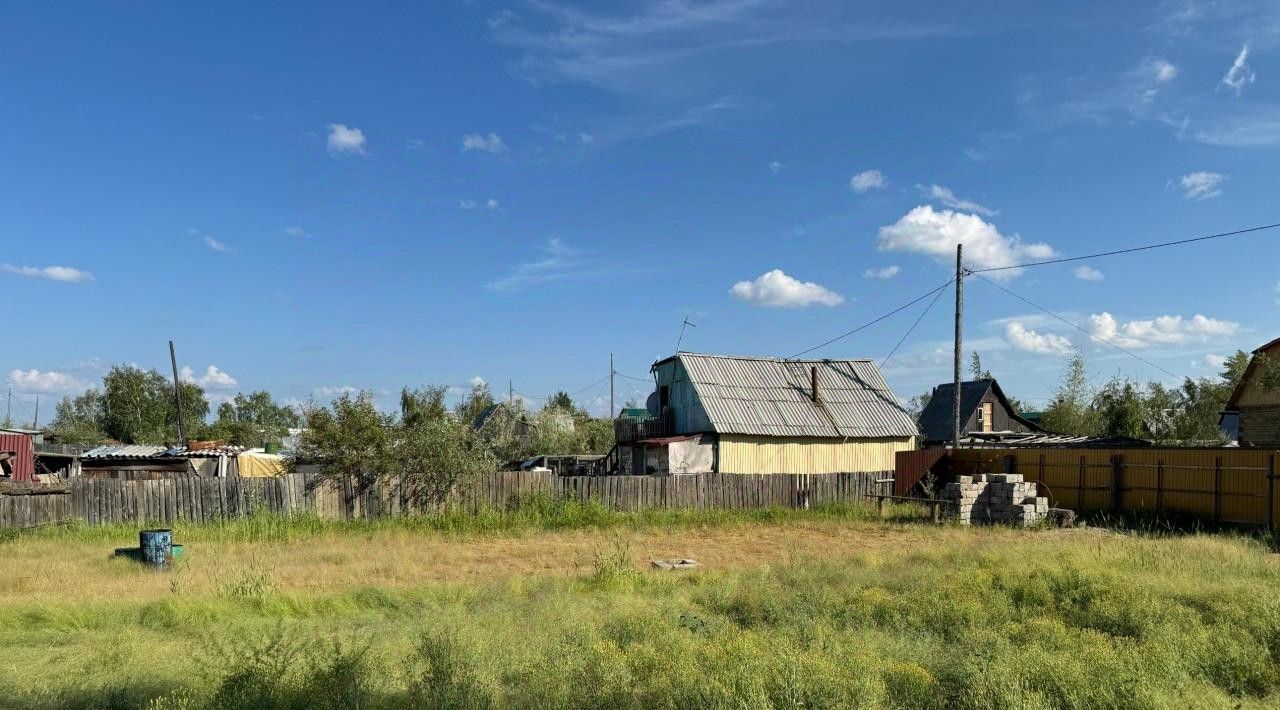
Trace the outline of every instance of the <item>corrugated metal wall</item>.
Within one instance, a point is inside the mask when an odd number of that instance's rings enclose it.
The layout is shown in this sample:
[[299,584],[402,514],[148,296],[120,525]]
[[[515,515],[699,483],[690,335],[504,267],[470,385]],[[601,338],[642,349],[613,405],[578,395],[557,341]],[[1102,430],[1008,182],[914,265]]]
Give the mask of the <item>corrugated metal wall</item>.
[[719,439],[719,472],[745,474],[872,472],[894,470],[896,453],[915,449],[914,440],[907,438],[898,439],[848,440],[816,438],[779,439],[781,438],[722,434]]
[[1280,519],[1280,498],[1274,492],[1275,451],[1260,449],[962,449],[952,452],[952,459],[960,473],[993,472],[1016,472],[1041,484],[1041,494],[1049,496],[1053,505],[1084,512],[1105,510],[1185,514],[1225,522],[1267,526]]
[[21,434],[3,433],[0,437],[0,451],[11,451],[16,453],[16,458],[12,463],[14,467],[14,480],[21,481],[34,481],[34,449],[30,435]]

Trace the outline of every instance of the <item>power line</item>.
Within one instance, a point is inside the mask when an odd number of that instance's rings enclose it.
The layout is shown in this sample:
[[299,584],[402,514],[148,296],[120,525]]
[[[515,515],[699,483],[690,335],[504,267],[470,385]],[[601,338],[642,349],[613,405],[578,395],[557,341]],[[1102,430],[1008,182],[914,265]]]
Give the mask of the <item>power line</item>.
[[872,320],[827,341],[791,356],[786,359],[794,359],[839,341],[888,318],[933,295],[953,283],[954,279],[949,279],[947,282],[896,308]]
[[1091,332],[1070,320],[1041,306],[981,275],[974,273],[973,275],[992,286],[1062,322],[1098,341],[1134,358],[1139,361],[1174,378],[1178,378],[1179,376],[1156,364],[1114,343]]
[[1072,262],[1137,252],[1222,238],[1247,234],[1255,232],[1273,229],[1280,227],[1280,223],[1270,224],[1186,239],[1115,250],[1077,257],[1067,257],[1015,265],[967,270],[971,274],[976,274],[1037,266]]
[[641,382],[647,384],[651,383],[651,379],[647,378],[639,378],[630,376],[620,372],[615,372],[616,375],[625,379]]
[[923,319],[928,314],[944,292],[944,289],[939,288],[933,299],[917,318],[895,345],[889,353],[881,362],[879,366],[882,370],[885,365],[894,355]]

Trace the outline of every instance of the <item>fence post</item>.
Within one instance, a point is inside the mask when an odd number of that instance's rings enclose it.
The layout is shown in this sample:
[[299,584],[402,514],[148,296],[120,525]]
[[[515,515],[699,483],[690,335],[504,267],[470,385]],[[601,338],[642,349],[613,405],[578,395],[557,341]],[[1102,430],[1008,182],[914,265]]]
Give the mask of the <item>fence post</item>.
[[1085,455],[1081,455],[1079,459],[1077,497],[1077,503],[1076,507],[1078,512],[1084,513],[1084,496],[1086,473],[1087,464]]
[[1110,500],[1112,511],[1116,513],[1120,512],[1122,508],[1122,492],[1121,481],[1123,466],[1123,457],[1120,455],[1113,455],[1111,459],[1110,486]]
[[1275,464],[1276,455],[1274,451],[1268,455],[1267,482],[1267,518],[1269,530],[1275,531]]
[[1221,488],[1222,466],[1222,459],[1219,455],[1214,462],[1214,495],[1213,518],[1215,522],[1221,522]]
[[1163,513],[1164,482],[1164,478],[1163,459],[1157,461],[1156,503],[1156,507],[1157,513]]

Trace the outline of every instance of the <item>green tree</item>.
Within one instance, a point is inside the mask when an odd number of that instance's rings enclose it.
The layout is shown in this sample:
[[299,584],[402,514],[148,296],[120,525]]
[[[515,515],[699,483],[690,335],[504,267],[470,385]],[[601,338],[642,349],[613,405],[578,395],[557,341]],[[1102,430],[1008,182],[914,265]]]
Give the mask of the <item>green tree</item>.
[[1043,427],[1052,432],[1084,436],[1095,436],[1099,430],[1099,423],[1097,413],[1092,406],[1092,401],[1083,354],[1077,351],[1068,362],[1059,387],[1043,416]]
[[362,490],[383,481],[395,480],[412,502],[430,505],[441,503],[456,485],[466,477],[496,469],[496,461],[479,441],[470,425],[449,414],[443,405],[445,389],[440,387],[428,387],[418,390],[402,390],[400,416],[380,412],[374,404],[372,393],[363,392],[355,396],[341,395],[327,407],[315,408],[307,413],[306,425],[300,437],[298,460],[320,463],[322,478],[335,479],[351,477]]
[[557,392],[550,397],[545,404],[543,408],[552,409],[558,409],[569,412],[574,412],[576,408],[571,396],[566,392],[562,390]]
[[107,438],[100,425],[103,413],[103,398],[99,391],[91,388],[80,395],[63,397],[55,407],[55,415],[50,425],[50,433],[62,443],[86,445],[98,444]]
[[267,391],[256,391],[246,395],[237,393],[232,400],[219,405],[215,422],[209,427],[206,435],[212,438],[226,440],[231,444],[252,447],[279,440],[287,434],[288,429],[299,427],[300,417],[293,408],[276,403]]
[[970,361],[970,372],[972,380],[989,380],[994,379],[990,371],[983,368],[980,356],[977,351],[972,351]]
[[1147,425],[1149,410],[1141,389],[1128,380],[1114,378],[1109,381],[1095,394],[1092,404],[1093,413],[1090,418],[1097,422],[1097,433],[1106,436],[1141,438],[1149,436]]
[[469,425],[474,424],[483,412],[494,405],[495,401],[487,383],[480,381],[475,383],[469,393],[460,401],[455,410],[459,420]]
[[[177,442],[177,416],[172,383],[157,370],[145,370],[129,365],[113,366],[103,380],[101,416],[98,425],[107,437],[129,444],[149,444],[172,443]],[[202,428],[210,408],[202,388],[193,383],[183,382],[179,388],[182,400],[184,430],[190,435]]]

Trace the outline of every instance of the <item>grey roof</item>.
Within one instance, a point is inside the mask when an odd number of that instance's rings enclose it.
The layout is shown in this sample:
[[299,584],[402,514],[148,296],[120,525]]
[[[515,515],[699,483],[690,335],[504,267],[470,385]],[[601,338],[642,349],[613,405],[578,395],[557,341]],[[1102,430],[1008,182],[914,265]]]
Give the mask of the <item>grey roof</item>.
[[[772,436],[887,438],[911,437],[917,434],[915,423],[902,407],[873,362],[866,360],[790,360],[682,353],[676,356],[681,361],[715,431],[721,433]],[[813,366],[818,370],[819,403],[815,404],[810,397],[810,379]]]
[[[954,435],[954,383],[944,383],[934,388],[929,401],[920,415],[919,428],[926,441],[950,441]],[[989,390],[994,389],[997,396],[1011,417],[1034,432],[1044,432],[1040,426],[1019,416],[995,380],[984,379],[961,382],[961,411],[962,425],[969,420]]]
[[100,459],[144,459],[173,457],[194,458],[209,458],[223,455],[235,456],[244,451],[244,447],[234,446],[189,450],[183,447],[173,447],[161,445],[103,445],[91,449],[81,454],[81,458]]
[[159,457],[170,451],[172,447],[161,445],[102,445],[85,452],[80,456],[84,458],[91,458],[114,459],[134,458],[138,459]]

